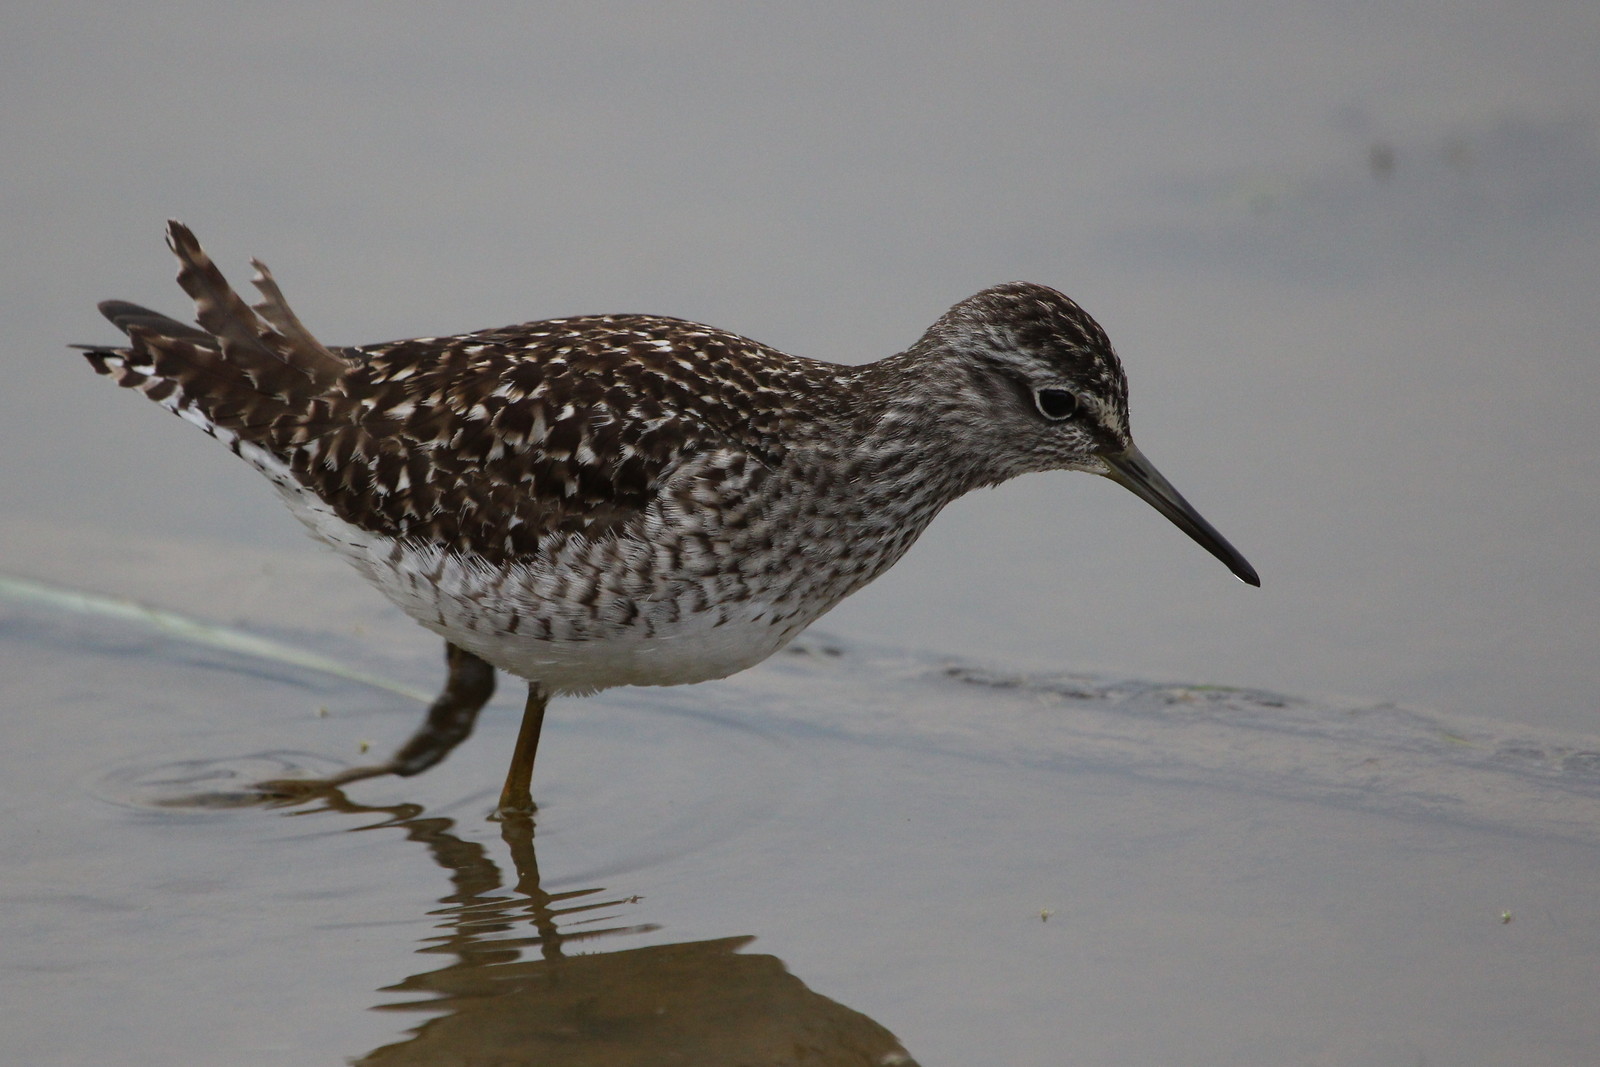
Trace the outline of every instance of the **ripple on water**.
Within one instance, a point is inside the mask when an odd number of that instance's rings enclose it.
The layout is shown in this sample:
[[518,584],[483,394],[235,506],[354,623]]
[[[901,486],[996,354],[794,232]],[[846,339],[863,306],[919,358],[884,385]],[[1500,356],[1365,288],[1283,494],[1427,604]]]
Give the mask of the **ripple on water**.
[[[669,689],[622,690],[558,703],[540,756],[540,832],[608,842],[578,877],[595,878],[640,868],[740,836],[776,817],[786,804],[816,796],[830,788],[829,744],[870,745],[1046,768],[1126,771],[1164,780],[1263,791],[1395,814],[1425,814],[1524,832],[1600,841],[1600,742],[1384,704],[1349,705],[1233,688],[1159,683],[1075,673],[1025,672],[808,636],[791,653],[721,683]],[[256,781],[322,777],[346,765],[309,752],[275,750],[260,737],[291,738],[325,752],[348,752],[348,741],[276,720],[286,699],[266,682],[286,683],[301,706],[335,696],[349,709],[325,721],[369,716],[375,754],[401,741],[422,709],[351,670],[334,675],[303,662],[284,662],[212,626],[177,641],[86,643],[86,628],[27,625],[8,631],[32,670],[50,648],[77,662],[103,651],[119,692],[163,703],[168,716],[137,727],[201,750],[195,759],[122,762],[95,778],[90,791],[110,802],[147,809],[226,810],[273,802],[251,787]],[[444,766],[418,779],[360,786],[360,795],[432,795],[430,807],[491,806],[517,722],[504,706],[491,709],[474,738]],[[126,612],[100,614],[93,633],[140,633],[139,621]],[[91,610],[52,602],[27,605],[35,616],[86,616]],[[179,667],[202,667],[195,695],[183,690]],[[69,680],[79,688],[103,677],[79,667]],[[243,702],[257,691],[272,711],[250,711]],[[464,787],[474,792],[440,800],[437,789]],[[194,641],[226,651],[194,658]],[[205,749],[250,753],[216,758]],[[252,676],[247,692],[236,684],[240,673]]]
[[1266,793],[1392,815],[1437,817],[1486,828],[1600,843],[1600,737],[1564,734],[1385,703],[1341,703],[1233,687],[1154,682],[1074,672],[1021,672],[998,666],[832,641],[817,653],[805,644],[773,664],[806,692],[806,711],[773,728],[826,733],[847,740],[1041,768],[1125,772],[1159,780]]
[[[601,882],[753,835],[782,815],[808,784],[807,770],[817,755],[757,710],[728,698],[734,693],[702,687],[619,691],[560,703],[547,719],[535,784],[540,839],[553,848],[572,848],[563,865],[563,880]],[[487,774],[494,787],[483,794],[485,808],[496,794],[515,725],[514,717],[494,725],[499,735],[474,740],[478,779]]]
[[300,803],[305,797],[262,791],[258,783],[288,779],[314,780],[342,769],[335,761],[308,752],[276,751],[231,757],[199,758],[153,763],[142,762],[123,764],[101,774],[90,783],[90,791],[97,799],[125,807],[160,810],[219,811]]

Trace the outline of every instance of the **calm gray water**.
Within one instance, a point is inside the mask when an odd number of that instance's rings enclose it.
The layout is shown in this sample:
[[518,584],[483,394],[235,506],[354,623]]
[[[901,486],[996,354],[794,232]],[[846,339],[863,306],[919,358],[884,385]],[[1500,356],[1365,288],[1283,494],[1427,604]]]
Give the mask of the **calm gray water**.
[[[0,843],[0,976],[8,1057],[31,1064],[654,1063],[1014,1063],[1575,1064],[1600,1047],[1593,1001],[1600,939],[1600,746],[1526,729],[1500,731],[1384,705],[1334,706],[1256,691],[1152,683],[1079,673],[1032,674],[817,635],[768,664],[722,683],[557,702],[541,754],[537,832],[487,821],[517,722],[515,690],[493,704],[476,736],[442,766],[413,780],[359,782],[342,794],[274,808],[241,803],[252,780],[332,772],[409,733],[422,703],[395,693],[436,679],[435,643],[373,598],[343,595],[337,562],[179,542],[120,541],[148,570],[119,577],[111,538],[65,544],[87,561],[75,577],[149,600],[180,570],[190,583],[160,599],[200,625],[71,597],[38,577],[0,587],[0,699],[12,712],[0,761],[6,792]],[[249,606],[250,631],[204,622],[203,607],[227,589]],[[335,659],[338,674],[296,665],[306,653]],[[239,640],[276,642],[275,650],[218,647]]]
[[[1117,486],[1077,475],[1036,476],[956,503],[896,570],[824,620],[844,657],[789,660],[716,687],[618,694],[556,709],[534,880],[482,813],[504,767],[506,714],[433,777],[353,791],[345,811],[196,810],[165,805],[168,765],[240,777],[275,759],[315,772],[403,735],[414,712],[384,693],[144,635],[137,624],[6,602],[3,832],[5,919],[3,1038],[36,1062],[80,1063],[133,1044],[150,1063],[339,1062],[397,1042],[421,1017],[365,1008],[448,993],[448,978],[377,992],[477,951],[454,940],[446,896],[521,892],[529,922],[547,921],[538,892],[590,891],[614,955],[770,989],[748,1018],[803,1017],[878,1054],[896,1040],[922,1063],[1577,1063],[1594,1057],[1594,803],[1584,776],[1597,743],[1600,331],[1600,10],[1589,4],[1196,5],[1111,10],[1056,4],[589,5],[573,12],[418,4],[238,7],[159,2],[119,11],[73,2],[0,12],[0,317],[7,386],[0,394],[0,570],[159,605],[341,655],[418,689],[437,684],[437,649],[393,620],[303,537],[263,483],[205,436],[93,377],[65,343],[110,339],[92,304],[110,296],[185,311],[160,234],[166,216],[185,218],[236,282],[262,256],[310,327],[333,344],[453,331],[580,311],[647,310],[709,321],[802,354],[855,362],[904,348],[952,301],[1016,277],[1061,287],[1101,319],[1128,365],[1141,446],[1263,574],[1251,590]],[[105,1032],[66,1023],[94,1005]]]

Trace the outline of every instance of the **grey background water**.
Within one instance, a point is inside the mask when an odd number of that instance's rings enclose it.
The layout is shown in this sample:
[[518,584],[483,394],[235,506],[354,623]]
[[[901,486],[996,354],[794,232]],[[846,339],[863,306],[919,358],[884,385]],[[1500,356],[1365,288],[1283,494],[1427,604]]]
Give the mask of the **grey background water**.
[[[537,855],[486,820],[516,726],[514,693],[446,764],[416,779],[362,782],[343,797],[273,810],[230,802],[250,780],[329,771],[403,735],[421,704],[269,657],[225,651],[126,616],[105,617],[9,587],[0,608],[0,703],[10,716],[0,756],[0,1036],[9,1058],[30,1064],[393,1063],[891,1063],[901,1045],[924,1064],[1581,1064],[1600,1046],[1593,998],[1600,958],[1600,743],[1581,749],[1531,730],[1492,731],[1386,706],[1323,705],[1254,692],[1012,670],[820,638],[728,682],[668,690],[623,690],[557,706],[541,753]],[[415,688],[436,680],[436,643],[398,614],[343,595],[335,559],[80,533],[53,540],[82,561],[74,581],[202,616],[228,590],[243,600],[253,630]],[[42,533],[13,525],[7,540],[38,559]]]
[[[700,318],[801,354],[858,362],[903,348],[948,304],[990,283],[1021,277],[1061,287],[1101,319],[1130,368],[1135,431],[1147,454],[1262,571],[1264,589],[1247,589],[1130,495],[1096,478],[1037,476],[958,502],[893,572],[825,621],[842,640],[963,654],[994,667],[1257,687],[1318,698],[1323,709],[1408,705],[1499,751],[1584,752],[1600,718],[1595,688],[1600,338],[1600,11],[1588,4],[1178,5],[1117,10],[1054,4],[591,5],[568,11],[513,5],[62,5],[0,12],[0,311],[4,324],[0,505],[10,571],[98,584],[232,622],[265,623],[272,585],[317,592],[310,633],[341,598],[371,604],[358,583],[296,584],[286,575],[321,558],[266,488],[212,441],[93,378],[63,344],[111,337],[91,307],[112,295],[182,312],[159,228],[169,214],[187,220],[236,282],[250,254],[269,261],[305,322],[334,344],[452,331],[582,311],[643,310]],[[714,816],[746,791],[704,805],[720,908],[773,909],[715,929],[652,911],[674,940],[753,934],[812,988],[880,1021],[925,1062],[966,1062],[1008,1037],[1012,1062],[1047,1062],[1071,1031],[1080,1062],[1408,1062],[1454,1049],[1457,1062],[1506,1062],[1452,1005],[1502,1003],[1509,1042],[1564,1035],[1543,1062],[1569,1062],[1592,1036],[1557,992],[1594,987],[1591,842],[1552,851],[1537,843],[1572,821],[1572,794],[1523,798],[1493,836],[1463,840],[1384,791],[1377,809],[1421,825],[1334,814],[1319,793],[1287,801],[1309,824],[1272,814],[1281,794],[1187,742],[1164,761],[1191,769],[1189,784],[1095,786],[1046,767],[1013,774],[921,763],[900,779],[853,746],[783,729],[793,759],[883,775],[900,804],[945,816],[911,823],[917,861],[896,865],[847,807],[752,841]],[[205,716],[149,717],[124,749],[8,698],[6,748],[38,762],[25,808],[74,852],[73,825],[100,826],[104,774],[151,765]],[[1421,946],[1530,935],[1528,922],[1487,923],[1514,886],[1552,917],[1512,986],[1459,990],[1471,960]],[[1029,970],[1014,953],[1059,935],[1063,896],[1171,965],[1159,975],[1118,969],[1123,956],[1074,926],[1081,970]],[[1273,886],[1272,937],[1225,912],[1239,889],[1177,842],[1200,842]],[[1010,943],[933,885],[1010,873],[1018,898],[978,910],[1036,921]],[[204,586],[150,547],[176,541],[214,570],[264,552],[289,572]],[[936,939],[785,936],[777,911],[795,925],[866,914]],[[160,821],[142,863],[201,864],[216,836]],[[1354,1021],[1378,1019],[1403,986],[1427,1031],[1360,1045]],[[810,856],[813,894],[744,874],[753,856]],[[700,894],[683,827],[642,871]],[[263,734],[221,746],[229,753],[318,745],[274,728],[271,693],[259,698]],[[1150,887],[1187,869],[1215,909],[1189,912]],[[1027,848],[994,828],[1056,826],[1067,811],[1078,831]],[[599,812],[578,836],[596,854],[562,876],[608,868]],[[1066,857],[1083,882],[1057,892],[1026,882]],[[45,815],[55,771],[87,808]],[[878,894],[841,888],[876,861],[894,875]],[[685,707],[722,698],[691,691],[620,698]],[[1220,974],[1223,990],[1184,1011],[1179,991]],[[482,787],[493,784],[503,751],[480,739]],[[840,790],[889,824],[884,792]],[[1017,744],[1054,750],[1057,726],[1037,723]],[[553,766],[571,813],[583,768]],[[289,834],[254,811],[228,833]],[[234,901],[254,881],[243,872],[206,885]],[[1465,790],[1446,759],[1437,792],[1452,802]],[[1359,845],[1366,890],[1335,862]],[[442,783],[418,801],[472,808]],[[112,975],[151,958],[142,949],[98,969]],[[1322,838],[1348,845],[1323,854],[1290,844]],[[74,778],[70,744],[98,770]],[[391,874],[359,867],[363,892]],[[109,692],[116,670],[82,668]],[[1161,792],[1211,785],[1205,801]],[[969,972],[992,988],[950,988]]]

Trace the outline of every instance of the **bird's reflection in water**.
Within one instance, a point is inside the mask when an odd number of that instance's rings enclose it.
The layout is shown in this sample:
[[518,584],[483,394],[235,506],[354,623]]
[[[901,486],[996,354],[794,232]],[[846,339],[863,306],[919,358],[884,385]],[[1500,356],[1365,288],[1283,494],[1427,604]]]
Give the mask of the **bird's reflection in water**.
[[484,846],[453,834],[454,819],[426,815],[419,805],[371,807],[353,803],[337,789],[325,788],[313,807],[293,806],[296,816],[325,811],[384,816],[361,830],[397,829],[421,844],[449,875],[453,888],[436,913],[440,931],[418,953],[453,957],[443,966],[411,976],[380,991],[415,994],[418,999],[381,1005],[381,1010],[427,1012],[435,1015],[398,1043],[386,1045],[353,1062],[363,1065],[532,1064],[580,1067],[679,1064],[703,1066],[802,1064],[814,1067],[915,1064],[893,1035],[874,1021],[806,988],[775,956],[739,953],[753,936],[604,951],[605,937],[654,931],[653,924],[612,925],[614,910],[638,899],[607,897],[600,888],[550,894],[541,887],[531,818],[507,817],[500,825],[517,872],[510,889]]

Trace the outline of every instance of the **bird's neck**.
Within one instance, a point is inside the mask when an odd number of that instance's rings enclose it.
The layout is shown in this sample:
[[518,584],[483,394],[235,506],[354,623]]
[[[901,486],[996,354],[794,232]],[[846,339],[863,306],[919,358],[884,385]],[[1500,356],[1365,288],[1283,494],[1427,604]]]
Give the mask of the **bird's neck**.
[[941,352],[926,353],[914,349],[863,367],[855,386],[859,389],[854,447],[862,457],[874,457],[874,477],[900,483],[898,491],[935,501],[938,508],[976,488],[993,485],[1022,473],[1008,464],[1007,457],[1014,454],[1013,443],[995,440],[993,412],[996,398],[980,394],[982,380],[968,373],[963,363]]

